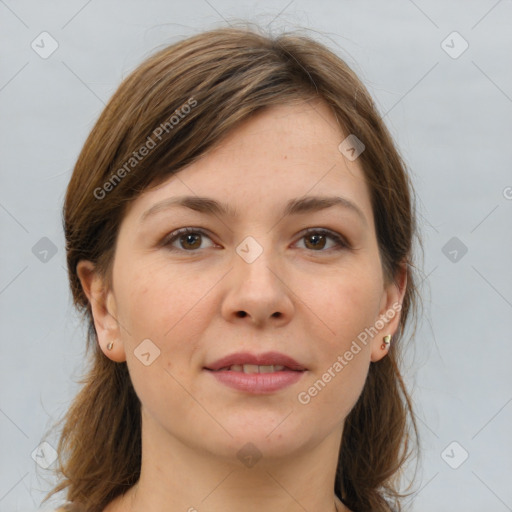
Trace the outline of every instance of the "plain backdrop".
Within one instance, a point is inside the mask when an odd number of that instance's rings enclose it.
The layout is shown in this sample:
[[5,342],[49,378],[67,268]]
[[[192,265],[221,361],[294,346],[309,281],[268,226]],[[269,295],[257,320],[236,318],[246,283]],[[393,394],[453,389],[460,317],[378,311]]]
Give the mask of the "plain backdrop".
[[511,0],[435,1],[276,0],[272,1],[194,0],[176,2],[166,0],[134,1],[106,0],[28,1],[0,0],[0,162],[1,166],[0,217],[2,249],[0,259],[1,356],[0,361],[0,511],[35,511],[51,483],[41,465],[50,462],[55,439],[40,447],[47,429],[63,414],[77,390],[84,359],[84,329],[72,307],[68,289],[61,212],[64,194],[75,160],[95,120],[124,77],[156,49],[190,35],[244,18],[278,32],[302,28],[343,57],[367,85],[409,168],[418,196],[418,216],[425,251],[418,259],[425,304],[417,334],[407,353],[406,381],[413,396],[422,444],[422,455],[415,481],[416,495],[409,502],[411,511],[512,511],[512,376],[510,361],[512,357],[512,65],[512,4]]

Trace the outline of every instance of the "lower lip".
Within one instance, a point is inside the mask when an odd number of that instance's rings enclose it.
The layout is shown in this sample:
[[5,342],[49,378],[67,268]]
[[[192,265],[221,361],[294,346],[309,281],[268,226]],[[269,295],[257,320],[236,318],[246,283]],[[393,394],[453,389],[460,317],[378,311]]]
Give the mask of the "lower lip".
[[250,393],[259,394],[269,393],[283,389],[299,381],[305,372],[303,371],[280,371],[269,373],[255,373],[249,374],[241,372],[225,370],[217,371],[206,370],[211,374],[219,381],[223,384],[232,388]]

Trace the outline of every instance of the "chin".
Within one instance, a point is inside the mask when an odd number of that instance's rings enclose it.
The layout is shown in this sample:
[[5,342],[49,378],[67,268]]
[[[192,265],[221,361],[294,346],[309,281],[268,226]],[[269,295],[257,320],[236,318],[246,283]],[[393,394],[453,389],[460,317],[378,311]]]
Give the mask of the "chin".
[[224,436],[223,443],[219,438],[216,448],[217,452],[222,444],[225,448],[221,450],[222,455],[232,459],[234,453],[240,459],[245,454],[268,458],[279,458],[291,456],[310,444],[314,444],[313,434],[308,435],[308,430],[304,422],[300,422],[298,417],[292,420],[293,412],[288,411],[283,414],[268,413],[264,414],[254,414],[235,417],[233,421],[223,423],[226,429],[233,437]]

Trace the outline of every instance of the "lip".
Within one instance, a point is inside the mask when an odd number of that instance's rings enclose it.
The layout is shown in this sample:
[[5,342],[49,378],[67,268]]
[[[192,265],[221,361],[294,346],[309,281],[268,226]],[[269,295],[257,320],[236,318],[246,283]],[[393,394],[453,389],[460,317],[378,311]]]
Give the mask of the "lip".
[[[266,394],[281,390],[297,382],[303,377],[307,370],[305,367],[292,358],[283,354],[276,352],[267,352],[262,354],[238,353],[232,354],[222,358],[204,367],[204,370],[221,383],[229,387],[242,391],[254,394]],[[264,366],[270,365],[277,366],[285,366],[284,370],[280,370],[268,373],[246,373],[237,371],[225,370],[220,370],[221,368],[228,367],[232,365],[243,365],[245,364]]]
[[303,371],[308,369],[289,356],[278,352],[269,352],[258,354],[244,353],[240,352],[229,355],[219,359],[205,366],[205,369],[216,371],[228,366],[249,364],[261,366],[272,365],[276,366],[277,365],[285,366],[287,370]]
[[222,384],[240,391],[255,394],[266,394],[281,390],[299,381],[306,372],[304,371],[294,371],[290,370],[278,371],[270,373],[262,373],[246,374],[242,372],[224,370],[218,371],[213,371],[204,369],[205,371]]

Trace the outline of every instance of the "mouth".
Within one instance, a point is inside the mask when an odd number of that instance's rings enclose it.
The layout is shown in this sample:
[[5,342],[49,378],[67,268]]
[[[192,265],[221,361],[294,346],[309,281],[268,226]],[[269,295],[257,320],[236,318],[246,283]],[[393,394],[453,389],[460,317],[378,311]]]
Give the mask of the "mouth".
[[240,353],[235,353],[219,359],[205,366],[205,370],[218,371],[228,371],[241,372],[249,374],[254,373],[271,373],[281,371],[304,371],[308,369],[289,356],[276,352],[268,352],[262,354]]
[[271,352],[259,355],[244,353],[237,353],[220,359],[202,368],[214,376],[219,383],[238,390],[254,394],[263,394],[275,392],[297,382],[308,369],[287,355]]
[[300,370],[294,370],[285,366],[281,365],[271,365],[237,364],[232,365],[224,367],[217,370],[212,370],[206,367],[205,369],[216,372],[220,371],[224,371],[237,372],[248,374],[265,373],[271,373],[285,371],[302,371]]
[[241,365],[237,364],[213,370],[208,368],[204,368],[207,374],[211,375],[218,383],[240,392],[247,393],[254,395],[265,395],[278,392],[298,382],[306,374],[306,370],[293,370],[282,365],[259,365],[247,364]]

